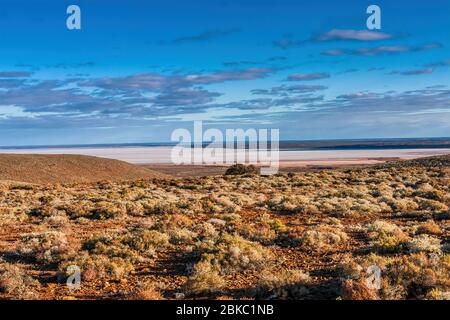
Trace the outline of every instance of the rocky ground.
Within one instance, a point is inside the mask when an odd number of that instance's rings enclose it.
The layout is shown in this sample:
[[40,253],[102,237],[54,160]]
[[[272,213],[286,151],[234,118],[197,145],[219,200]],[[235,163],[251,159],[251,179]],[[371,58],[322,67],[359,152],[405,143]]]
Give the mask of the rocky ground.
[[[374,167],[280,174],[268,177],[252,175],[151,179],[128,182],[112,182],[40,185],[7,181],[0,183],[0,299],[179,299],[183,298],[258,299],[450,299],[450,177],[449,156],[438,158],[395,163]],[[73,275],[74,265],[82,272],[80,289],[70,290],[66,284],[67,278]]]

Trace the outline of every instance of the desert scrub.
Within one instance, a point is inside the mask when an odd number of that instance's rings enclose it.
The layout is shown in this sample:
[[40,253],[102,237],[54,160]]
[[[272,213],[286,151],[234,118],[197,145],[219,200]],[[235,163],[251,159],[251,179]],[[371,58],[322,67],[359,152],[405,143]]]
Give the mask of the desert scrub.
[[178,228],[182,228],[191,227],[194,223],[194,222],[189,216],[182,214],[176,214],[168,216],[167,217],[167,223]]
[[255,291],[255,297],[258,299],[300,299],[309,293],[308,286],[311,282],[310,275],[300,270],[281,270],[278,272],[270,272],[266,273],[257,281]]
[[37,233],[33,233],[23,236],[22,243],[18,247],[18,251],[22,254],[34,257],[37,261],[49,263],[60,263],[74,252],[74,247],[69,242],[65,234],[57,231],[46,231],[48,232]]
[[133,216],[144,216],[145,214],[145,210],[143,204],[139,202],[126,202],[125,206],[127,214]]
[[[210,219],[209,221],[205,222],[203,222],[195,226],[194,227],[194,232],[196,232],[199,241],[212,240],[216,239],[219,235],[219,231],[216,229],[219,229],[225,225],[226,223],[225,221],[217,219]],[[215,223],[216,221],[220,221],[219,223]]]
[[142,202],[142,203],[144,210],[144,214],[147,215],[162,215],[178,213],[180,210],[175,203],[169,202],[162,200],[147,200],[146,202]]
[[370,214],[384,212],[389,212],[388,206],[383,206],[385,205],[377,203],[374,201],[370,201],[373,199],[371,199],[358,198],[353,201],[353,204],[351,208],[350,208],[352,212],[359,214]]
[[[415,254],[392,257],[383,257],[372,254],[365,257],[355,258],[349,257],[342,262],[339,269],[343,278],[343,285],[346,286],[347,298],[362,296],[372,299],[432,299],[442,293],[448,292],[450,285],[450,255],[439,255],[433,254],[429,255],[422,252]],[[374,290],[367,287],[367,280],[370,275],[367,271],[370,266],[378,266],[381,270],[380,290]],[[348,279],[357,285],[351,286],[352,292],[349,291]]]
[[387,221],[377,220],[367,226],[368,235],[371,240],[371,245],[377,250],[381,252],[397,252],[402,250],[405,244],[408,239],[408,236],[397,225],[386,222]]
[[21,223],[27,220],[28,219],[28,215],[22,210],[20,208],[0,207],[0,227],[11,226],[18,224],[16,223]]
[[376,289],[372,288],[367,285],[366,279],[357,279],[359,280],[351,279],[343,279],[341,285],[341,297],[345,300],[379,300]]
[[273,256],[270,250],[257,243],[246,240],[239,236],[225,233],[216,242],[209,246],[203,254],[201,258],[201,262],[209,262],[212,266],[213,270],[217,271],[222,274],[231,274],[247,270],[261,270],[273,260]]
[[431,199],[429,200],[443,201],[445,200],[446,194],[444,191],[435,189],[435,187],[434,187],[428,183],[424,183],[417,186],[417,190],[413,192],[412,196],[417,196],[422,198]]
[[115,256],[111,256],[100,254],[91,254],[86,251],[82,251],[75,255],[71,259],[64,262],[60,267],[60,271],[64,276],[65,278],[71,275],[68,271],[70,266],[76,266],[80,268],[83,281],[91,281],[97,278],[122,279],[134,271],[134,267],[133,260],[125,257]]
[[16,265],[4,262],[0,260],[0,293],[4,293],[8,295],[13,299],[37,299],[36,289],[39,288],[39,282],[31,277],[27,275],[23,269]]
[[419,206],[416,201],[413,200],[415,199],[405,198],[399,198],[397,199],[392,197],[388,197],[384,196],[379,199],[380,202],[385,203],[390,206],[393,212],[400,213],[407,211],[412,211],[416,210],[420,207]]
[[254,175],[259,174],[259,172],[257,168],[253,165],[235,164],[231,166],[226,170],[225,175]]
[[160,218],[155,222],[154,229],[160,232],[165,234],[168,238],[169,242],[173,244],[191,244],[198,235],[192,230],[194,228],[192,220],[187,216],[179,214],[175,214],[173,215],[165,215]]
[[428,221],[418,226],[416,233],[417,234],[439,235],[442,233],[440,226],[433,221]]
[[48,205],[43,205],[43,206],[32,208],[28,213],[30,216],[35,217],[41,217],[39,218],[47,217],[60,214],[59,213],[59,210],[56,208],[52,206]]
[[287,230],[287,228],[281,220],[277,219],[271,219],[268,214],[264,214],[261,216],[257,217],[255,223],[243,224],[237,228],[240,234],[247,239],[252,241],[256,241],[266,245],[272,244],[276,239],[279,233],[283,232]]
[[[155,251],[153,247],[145,251],[145,245],[140,241],[135,243],[133,237],[121,234],[108,234],[102,236],[96,237],[85,241],[82,246],[82,249],[88,251],[92,255],[103,255],[112,258],[117,257],[132,262],[144,261],[144,256],[151,256],[155,254]],[[133,246],[143,250],[141,251],[136,250]]]
[[318,201],[317,207],[319,211],[328,214],[333,215],[338,217],[342,217],[351,216],[357,214],[351,210],[354,204],[354,199],[350,197],[339,198],[337,197],[321,197]]
[[441,202],[434,200],[419,198],[418,199],[419,205],[421,210],[424,210],[434,212],[445,212],[449,210],[449,207],[445,204]]
[[154,219],[154,224],[153,229],[166,233],[169,229],[180,228],[191,227],[194,223],[191,218],[190,218],[186,215],[178,214],[174,214],[172,215],[168,215],[156,216]]
[[346,242],[348,238],[347,234],[338,228],[327,225],[310,228],[303,233],[300,239],[300,244],[303,249],[317,251],[327,251],[331,250],[335,248],[339,245]]
[[309,197],[298,195],[300,196],[282,196],[278,195],[273,197],[267,201],[267,205],[269,209],[276,212],[287,213],[317,213],[319,208],[313,203],[311,203],[311,199]]
[[406,242],[406,248],[407,248],[409,252],[413,253],[422,252],[441,253],[441,241],[438,239],[425,234],[421,234]]
[[[90,281],[96,278],[104,278],[121,279],[134,271],[134,266],[155,254],[153,247],[145,251],[145,245],[140,242],[132,242],[135,240],[117,232],[116,234],[108,234],[87,240],[82,245],[83,250],[72,255],[61,264],[59,269],[62,275],[66,277],[71,275],[67,273],[67,268],[72,265],[78,266],[81,270],[83,280]],[[135,247],[142,250],[141,252],[132,247]],[[131,243],[126,242],[131,241]]]
[[267,245],[273,243],[277,236],[277,234],[270,225],[263,223],[253,223],[251,224],[246,224],[241,226],[238,230],[241,236],[249,240],[259,242]]
[[200,295],[207,295],[216,294],[220,293],[223,289],[225,285],[225,281],[221,275],[216,271],[210,271],[212,272],[197,273],[189,277],[189,278],[184,287],[186,294],[191,296]]
[[216,197],[212,195],[208,195],[208,196],[203,197],[199,200],[202,212],[204,213],[211,214],[222,212],[222,208],[218,205]]
[[51,227],[60,228],[69,227],[70,225],[70,221],[66,215],[64,214],[60,214],[56,215],[53,215],[45,217],[44,222],[45,223]]
[[161,283],[157,283],[150,281],[144,281],[146,282],[138,283],[132,290],[122,293],[125,299],[130,300],[163,300],[164,298],[161,291],[165,289],[165,285]]
[[87,218],[92,210],[93,210],[93,205],[91,201],[83,200],[81,200],[74,203],[66,203],[57,207],[57,209],[64,211],[66,214],[70,219]]
[[198,234],[193,231],[192,231],[187,228],[172,228],[168,230],[168,236],[170,239],[170,243],[177,245],[184,244],[192,244],[195,239],[196,239],[197,235]]
[[126,214],[127,212],[126,206],[122,203],[120,203],[101,201],[103,202],[96,203],[93,209],[87,214],[86,218],[94,220],[103,220],[112,219]]
[[219,208],[220,211],[226,213],[231,213],[238,212],[242,209],[238,203],[244,204],[240,201],[240,198],[235,196],[236,197],[230,197],[222,194],[215,197],[214,196],[214,201]]
[[184,289],[187,295],[191,296],[200,295],[207,295],[220,293],[224,288],[226,283],[224,279],[217,270],[213,267],[209,261],[200,261],[195,265],[193,269],[193,273],[188,279],[184,286]]
[[127,245],[133,249],[141,253],[153,255],[155,251],[156,252],[161,250],[165,248],[169,245],[169,241],[170,237],[166,234],[155,230],[136,230],[138,231],[131,232],[131,234],[127,236],[123,239],[123,243]]

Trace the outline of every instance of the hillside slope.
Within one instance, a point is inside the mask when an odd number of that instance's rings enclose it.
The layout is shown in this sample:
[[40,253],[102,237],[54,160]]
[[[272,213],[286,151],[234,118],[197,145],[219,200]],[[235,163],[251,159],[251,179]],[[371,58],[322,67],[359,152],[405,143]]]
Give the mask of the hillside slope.
[[383,164],[376,166],[381,168],[398,167],[439,167],[437,168],[444,167],[450,167],[450,154],[447,155],[427,157],[408,160],[396,161],[390,161]]
[[165,176],[160,173],[138,166],[121,161],[96,157],[76,155],[44,155],[0,154],[0,180],[8,180],[35,183],[69,183],[92,182],[105,180],[114,181],[143,179],[160,178]]

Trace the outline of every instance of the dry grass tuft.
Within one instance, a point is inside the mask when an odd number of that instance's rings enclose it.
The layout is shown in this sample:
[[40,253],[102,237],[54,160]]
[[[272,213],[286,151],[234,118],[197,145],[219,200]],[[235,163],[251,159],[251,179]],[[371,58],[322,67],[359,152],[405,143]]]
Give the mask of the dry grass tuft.
[[298,299],[302,298],[309,293],[308,286],[311,282],[310,276],[306,273],[300,270],[282,270],[278,272],[270,272],[263,275],[256,284],[255,294],[257,298],[272,299]]
[[0,261],[0,293],[4,293],[8,295],[13,297],[13,299],[36,299],[38,296],[35,290],[39,287],[39,283],[34,279],[26,274],[24,270],[18,266],[13,264],[7,263]]

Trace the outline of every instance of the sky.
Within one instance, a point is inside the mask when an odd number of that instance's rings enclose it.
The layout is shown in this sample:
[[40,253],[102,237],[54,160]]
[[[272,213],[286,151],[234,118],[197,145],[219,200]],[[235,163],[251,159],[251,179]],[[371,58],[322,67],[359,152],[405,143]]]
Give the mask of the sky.
[[[0,8],[0,146],[14,146],[157,142],[170,142],[171,134],[177,128],[192,130],[194,120],[202,120],[205,128],[231,129],[266,128],[280,129],[281,140],[450,137],[450,0],[411,1],[317,0],[195,0],[191,1],[83,0],[1,0]],[[66,25],[68,5],[78,5],[81,10],[81,30],[69,30]],[[368,6],[374,4],[381,8],[381,30],[369,30],[366,25]]]

